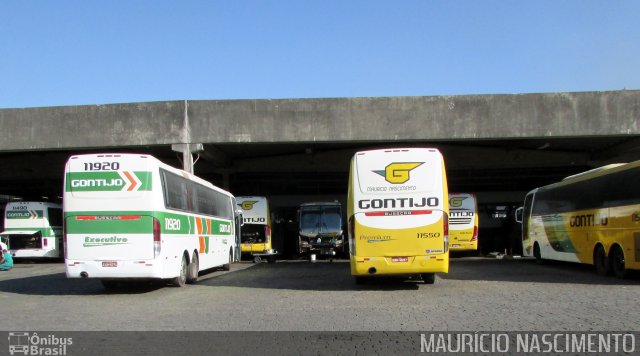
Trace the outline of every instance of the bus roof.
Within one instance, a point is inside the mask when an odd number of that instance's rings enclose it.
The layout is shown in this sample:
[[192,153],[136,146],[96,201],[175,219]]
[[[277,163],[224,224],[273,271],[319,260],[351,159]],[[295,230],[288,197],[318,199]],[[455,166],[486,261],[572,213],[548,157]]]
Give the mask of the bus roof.
[[11,201],[13,202],[9,202],[5,205],[8,207],[18,205],[40,206],[61,208],[62,206],[61,204],[49,202],[45,202],[27,201]]
[[227,196],[233,196],[230,192],[218,187],[207,181],[195,175],[167,164],[150,155],[144,154],[118,153],[104,153],[102,154],[90,154],[76,155],[69,157],[66,167],[68,169],[70,162],[77,159],[85,159],[94,157],[99,158],[116,158],[141,159],[150,160],[154,164],[168,171],[182,176],[207,187],[215,190]]
[[611,164],[600,167],[580,173],[566,177],[561,181],[537,188],[529,192],[528,194],[536,191],[552,189],[563,186],[577,183],[623,171],[635,168],[640,167],[640,160],[629,163],[625,163]]
[[335,201],[331,202],[312,202],[304,203],[300,205],[301,207],[314,206],[341,206],[341,204],[339,202]]

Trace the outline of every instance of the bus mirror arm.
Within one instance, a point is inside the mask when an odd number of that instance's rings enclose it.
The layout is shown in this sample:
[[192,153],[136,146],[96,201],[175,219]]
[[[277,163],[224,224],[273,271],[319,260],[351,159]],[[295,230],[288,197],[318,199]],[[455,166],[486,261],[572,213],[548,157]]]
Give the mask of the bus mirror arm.
[[243,210],[242,209],[238,209],[234,212],[238,220],[239,218],[239,224],[240,226],[244,226]]
[[514,217],[516,222],[521,223],[523,222],[523,207],[520,207],[516,209],[515,213],[515,217]]

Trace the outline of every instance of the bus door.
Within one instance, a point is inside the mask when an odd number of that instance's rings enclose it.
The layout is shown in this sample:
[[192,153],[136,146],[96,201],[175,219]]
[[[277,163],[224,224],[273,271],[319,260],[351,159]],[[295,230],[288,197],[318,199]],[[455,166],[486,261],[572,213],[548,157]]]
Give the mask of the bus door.
[[[244,224],[244,220],[243,215],[241,209],[235,209],[235,217],[234,221],[235,229],[235,241],[236,241],[235,245],[234,258],[235,262],[239,262],[241,258],[241,250],[242,246],[241,241],[242,227]],[[234,206],[236,206],[235,199],[234,201]]]
[[529,257],[533,252],[533,239],[531,239],[529,231],[530,227],[529,225],[532,205],[533,201],[534,193],[526,195],[523,207],[521,222],[522,220],[522,243],[523,253]]

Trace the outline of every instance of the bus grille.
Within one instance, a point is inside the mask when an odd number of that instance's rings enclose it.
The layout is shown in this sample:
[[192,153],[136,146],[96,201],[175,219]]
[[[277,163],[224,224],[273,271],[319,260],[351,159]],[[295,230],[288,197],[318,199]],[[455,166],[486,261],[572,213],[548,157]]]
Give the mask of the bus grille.
[[468,217],[458,218],[454,217],[450,217],[449,220],[449,224],[452,225],[466,225],[471,223],[472,222],[472,218]]

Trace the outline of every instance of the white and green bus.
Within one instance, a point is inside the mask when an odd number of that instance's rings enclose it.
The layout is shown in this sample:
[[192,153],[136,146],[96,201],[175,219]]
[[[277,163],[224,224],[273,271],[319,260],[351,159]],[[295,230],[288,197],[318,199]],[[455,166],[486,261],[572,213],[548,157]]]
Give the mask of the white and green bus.
[[234,197],[229,193],[193,175],[165,164],[150,155],[136,154],[92,154],[71,156],[66,164],[64,185],[65,253],[66,276],[70,278],[96,278],[101,280],[106,288],[114,287],[119,281],[131,279],[160,279],[171,280],[177,286],[196,282],[199,271],[221,266],[227,271],[236,257],[242,218]]
[[62,258],[62,205],[46,202],[21,202],[10,202],[5,206],[4,223],[4,231],[0,234],[0,238],[14,258]]

